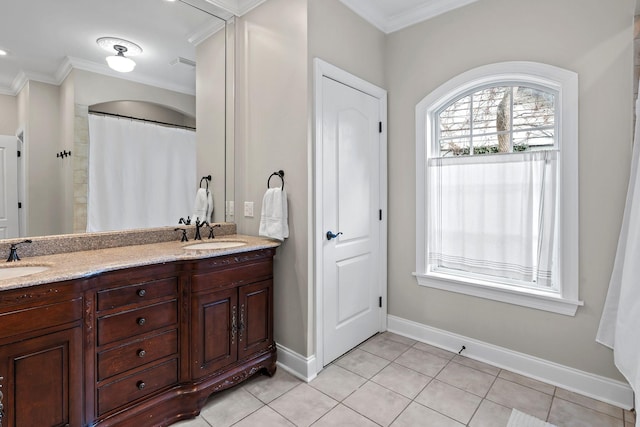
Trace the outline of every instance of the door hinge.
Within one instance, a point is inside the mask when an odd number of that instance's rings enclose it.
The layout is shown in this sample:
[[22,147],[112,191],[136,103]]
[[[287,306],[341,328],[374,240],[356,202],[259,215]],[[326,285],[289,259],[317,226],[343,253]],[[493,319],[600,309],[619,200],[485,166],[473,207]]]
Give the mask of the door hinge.
[[379,299],[379,307],[382,308],[382,296],[380,296]]
[[22,207],[22,203],[20,202],[18,202],[18,208],[21,209]]
[[379,220],[382,221],[382,211],[380,208],[379,213]]
[[379,133],[382,133],[382,123],[380,120],[379,125]]
[[21,152],[19,149],[17,152],[17,156],[18,158],[21,157]]

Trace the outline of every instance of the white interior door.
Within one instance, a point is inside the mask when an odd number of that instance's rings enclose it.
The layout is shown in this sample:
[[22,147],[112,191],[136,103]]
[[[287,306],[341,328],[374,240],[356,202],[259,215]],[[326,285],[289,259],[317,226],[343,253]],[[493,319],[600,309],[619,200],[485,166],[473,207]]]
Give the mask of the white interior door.
[[15,136],[10,136],[0,135],[0,238],[11,238],[19,236],[18,203],[18,184],[17,161],[17,140]]
[[382,146],[381,125],[384,109],[380,98],[324,75],[320,82],[321,102],[317,126],[321,126],[320,157],[321,195],[316,239],[321,239],[321,263],[316,267],[322,269],[322,335],[322,362],[326,365],[384,328],[385,305],[381,303],[386,287],[386,252],[383,248],[382,234],[386,234],[386,225],[381,218],[386,195],[384,186],[386,159],[381,159]]

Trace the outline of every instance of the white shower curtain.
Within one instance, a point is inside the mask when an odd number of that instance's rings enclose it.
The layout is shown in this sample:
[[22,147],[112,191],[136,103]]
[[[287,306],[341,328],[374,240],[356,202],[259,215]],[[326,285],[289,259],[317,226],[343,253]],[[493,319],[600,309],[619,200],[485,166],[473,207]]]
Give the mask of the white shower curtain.
[[[628,189],[624,214],[614,265],[607,296],[598,332],[596,337],[596,341],[613,349],[615,364],[628,381],[635,393],[635,405],[636,409],[640,407],[640,334],[637,329],[640,324],[640,176],[638,172],[638,165],[640,154],[640,121],[636,116],[636,122],[630,179]],[[636,103],[636,112],[640,111],[640,98]],[[640,427],[640,416],[635,425]]]
[[89,114],[89,159],[87,231],[105,231],[177,225],[180,217],[186,217],[191,214],[194,194],[197,188],[195,131],[176,128],[136,120]]

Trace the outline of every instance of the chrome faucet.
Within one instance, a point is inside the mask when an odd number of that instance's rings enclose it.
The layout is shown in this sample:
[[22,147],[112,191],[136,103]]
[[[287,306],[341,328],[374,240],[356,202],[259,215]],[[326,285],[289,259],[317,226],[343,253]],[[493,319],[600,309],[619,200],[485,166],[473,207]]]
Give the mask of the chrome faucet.
[[21,260],[17,253],[17,246],[21,244],[28,243],[32,243],[32,240],[27,239],[22,242],[14,243],[16,244],[11,244],[9,258],[8,256],[7,262],[12,262]]
[[196,218],[195,227],[196,230],[194,240],[202,240],[200,232],[201,227],[206,226],[207,226],[210,224],[206,221],[204,221],[200,222],[199,218]]

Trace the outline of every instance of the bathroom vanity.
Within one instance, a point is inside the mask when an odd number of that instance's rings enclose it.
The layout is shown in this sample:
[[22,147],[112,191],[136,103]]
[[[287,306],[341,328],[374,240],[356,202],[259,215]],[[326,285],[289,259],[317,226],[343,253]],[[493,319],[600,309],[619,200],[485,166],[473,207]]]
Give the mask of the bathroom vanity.
[[179,241],[36,257],[28,261],[51,265],[49,271],[13,280],[0,280],[0,380],[3,410],[0,426],[163,426],[197,415],[210,394],[232,386],[259,372],[271,375],[275,372],[276,352],[273,336],[273,259],[277,242],[243,236],[248,242],[245,246],[224,250],[186,250]]

